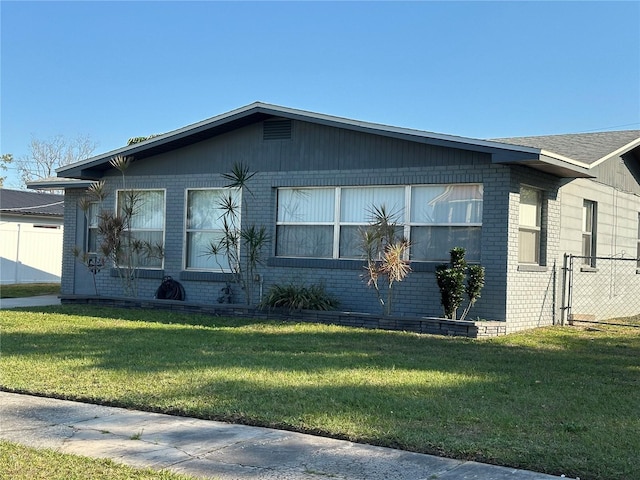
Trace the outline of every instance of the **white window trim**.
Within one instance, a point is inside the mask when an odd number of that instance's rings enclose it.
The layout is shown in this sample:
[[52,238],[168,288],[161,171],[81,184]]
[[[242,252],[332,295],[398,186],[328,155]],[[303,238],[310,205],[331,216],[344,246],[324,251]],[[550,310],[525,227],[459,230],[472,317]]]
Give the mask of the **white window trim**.
[[[163,249],[166,244],[166,228],[167,224],[166,220],[166,200],[167,202],[166,188],[137,188],[133,187],[131,188],[117,189],[115,192],[115,212],[119,213],[119,207],[118,200],[121,192],[146,192],[155,191],[162,192],[163,196],[163,217],[162,240]],[[160,266],[156,267],[145,266],[136,268],[142,270],[164,270],[164,255],[161,260]],[[131,229],[135,232],[157,232],[159,229]]]
[[240,193],[238,201],[238,205],[240,214],[240,221],[239,228],[241,228],[242,222],[242,194],[241,189],[221,186],[219,187],[198,187],[185,189],[183,206],[184,204],[183,227],[182,252],[182,270],[192,272],[223,273],[230,273],[231,269],[226,269],[219,266],[212,268],[206,268],[190,267],[187,265],[188,237],[188,233],[193,232],[214,232],[218,230],[188,229],[189,192],[196,191],[237,191]]
[[[538,194],[538,209],[537,213],[536,226],[524,225],[518,219],[518,235],[521,231],[530,232],[536,232],[538,241],[537,240],[535,255],[535,261],[531,262],[523,262],[518,258],[518,263],[522,265],[542,265],[542,228],[544,197],[544,190],[534,186],[525,184],[521,184],[519,194],[521,196],[523,188],[536,191]],[[519,243],[518,248],[518,256],[520,255],[520,248],[523,248]],[[521,201],[520,199],[518,206],[520,208]]]
[[[481,182],[459,183],[418,184],[404,185],[362,185],[356,186],[349,185],[330,187],[321,186],[317,187],[277,187],[277,193],[282,190],[289,190],[334,189],[334,216],[332,222],[303,222],[281,221],[277,219],[278,212],[276,208],[276,226],[286,225],[333,226],[333,247],[331,259],[359,259],[354,257],[340,257],[340,231],[342,226],[367,226],[367,222],[340,222],[342,189],[400,188],[404,189],[404,207],[401,213],[403,218],[397,224],[403,228],[404,237],[410,240],[412,227],[482,227],[482,222],[456,222],[452,223],[440,222],[411,222],[411,204],[413,188],[464,185],[462,186],[483,185]],[[412,259],[411,262],[440,262],[440,260],[418,260]],[[283,258],[317,258],[311,257],[283,256]],[[410,254],[410,250],[406,254],[408,260]],[[319,257],[328,259],[330,257]]]
[[92,219],[91,214],[93,207],[99,208],[101,202],[97,201],[90,201],[89,204],[89,208],[85,214],[86,229],[85,227],[85,252],[90,255],[95,255],[99,252],[90,251],[90,233],[93,229],[96,233],[96,239],[97,237],[98,223],[99,221],[98,219],[99,211],[96,215],[96,225],[92,224]]
[[[591,226],[591,231],[586,231],[584,228],[584,216],[583,219],[581,241],[581,254],[583,257],[583,265],[590,267],[596,267],[597,243],[597,202],[587,199],[583,199],[582,213],[584,214],[586,206],[591,205],[591,216],[590,220]],[[584,237],[589,236],[590,255],[585,255],[584,248]]]

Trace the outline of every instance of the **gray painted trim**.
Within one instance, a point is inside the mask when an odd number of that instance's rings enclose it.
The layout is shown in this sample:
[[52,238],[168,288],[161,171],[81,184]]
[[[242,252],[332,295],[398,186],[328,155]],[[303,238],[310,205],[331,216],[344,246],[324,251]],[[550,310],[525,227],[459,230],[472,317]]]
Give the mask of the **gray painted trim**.
[[218,272],[189,271],[181,271],[179,275],[180,280],[187,281],[199,281],[222,282],[234,282],[234,276],[232,273]]
[[[136,276],[137,274],[137,278],[144,279],[162,279],[165,275],[164,270],[160,269],[137,269]],[[110,268],[110,277],[119,277],[118,268]]]
[[[344,270],[360,270],[364,271],[365,261],[353,259],[332,259],[310,258],[276,257],[270,257],[267,261],[267,266],[272,267],[303,268],[318,268]],[[412,272],[434,272],[438,265],[448,263],[444,260],[442,261],[425,262],[421,261],[410,261]]]

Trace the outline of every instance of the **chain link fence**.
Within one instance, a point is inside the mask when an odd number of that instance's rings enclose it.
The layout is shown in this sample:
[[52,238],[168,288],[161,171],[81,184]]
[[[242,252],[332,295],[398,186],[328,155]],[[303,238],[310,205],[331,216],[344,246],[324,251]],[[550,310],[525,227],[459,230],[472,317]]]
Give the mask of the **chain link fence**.
[[640,326],[640,260],[635,258],[609,257],[598,257],[594,259],[590,257],[576,256],[565,254],[564,267],[563,320],[565,319],[570,323],[578,322],[611,323]]

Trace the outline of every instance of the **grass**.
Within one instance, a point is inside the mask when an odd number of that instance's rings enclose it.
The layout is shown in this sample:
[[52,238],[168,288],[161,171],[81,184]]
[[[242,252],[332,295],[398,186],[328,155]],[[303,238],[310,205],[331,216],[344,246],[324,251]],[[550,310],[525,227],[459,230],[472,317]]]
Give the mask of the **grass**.
[[36,283],[34,284],[9,284],[0,286],[0,298],[17,298],[44,295],[56,295],[60,293],[60,283]]
[[552,327],[483,341],[311,324],[261,322],[154,311],[113,309],[67,305],[25,310],[4,310],[1,319],[0,385],[5,389],[204,418],[288,429],[415,451],[492,463],[582,479],[620,480],[640,477],[640,330],[607,325],[596,328]]
[[83,480],[87,479],[98,480],[188,480],[194,478],[165,471],[157,471],[150,469],[135,468],[116,463],[107,459],[93,459],[85,457],[60,453],[50,449],[36,449],[0,440],[0,478],[16,480]]

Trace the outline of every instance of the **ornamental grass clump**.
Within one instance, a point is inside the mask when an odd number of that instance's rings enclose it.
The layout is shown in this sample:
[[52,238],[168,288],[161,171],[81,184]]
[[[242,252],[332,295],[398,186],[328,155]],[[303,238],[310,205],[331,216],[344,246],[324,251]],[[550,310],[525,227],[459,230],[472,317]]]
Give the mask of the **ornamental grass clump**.
[[288,308],[291,310],[321,310],[323,311],[334,310],[339,304],[338,300],[328,293],[323,284],[315,284],[308,286],[302,285],[289,284],[285,285],[275,285],[271,287],[262,301],[261,306],[269,308]]

